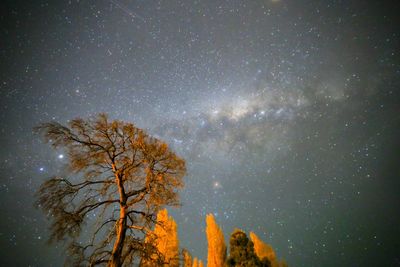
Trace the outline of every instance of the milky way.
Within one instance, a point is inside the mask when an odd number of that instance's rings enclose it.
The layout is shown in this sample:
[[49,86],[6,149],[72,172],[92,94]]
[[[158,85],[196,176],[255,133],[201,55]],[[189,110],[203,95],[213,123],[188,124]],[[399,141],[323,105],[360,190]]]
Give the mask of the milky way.
[[178,223],[181,246],[189,249],[194,256],[206,259],[205,215],[212,212],[224,231],[226,240],[235,227],[254,232],[275,248],[278,256],[286,259],[290,266],[399,266],[400,229],[399,190],[400,83],[398,7],[388,1],[319,1],[315,0],[213,1],[101,1],[6,1],[1,12],[0,53],[1,126],[0,177],[0,266],[62,266],[62,245],[47,246],[48,229],[44,214],[33,208],[34,194],[46,177],[61,172],[68,158],[64,151],[52,151],[31,129],[42,122],[55,120],[64,123],[75,117],[88,117],[104,111],[112,118],[132,122],[152,135],[164,140],[187,161],[188,170],[185,189],[181,192],[182,208],[169,210]]

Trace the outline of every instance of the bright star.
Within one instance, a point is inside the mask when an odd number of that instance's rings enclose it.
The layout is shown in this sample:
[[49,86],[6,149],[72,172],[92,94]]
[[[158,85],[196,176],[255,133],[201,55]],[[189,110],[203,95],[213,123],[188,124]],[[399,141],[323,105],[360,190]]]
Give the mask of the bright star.
[[216,189],[221,188],[221,184],[217,181],[216,180],[213,184],[213,188]]

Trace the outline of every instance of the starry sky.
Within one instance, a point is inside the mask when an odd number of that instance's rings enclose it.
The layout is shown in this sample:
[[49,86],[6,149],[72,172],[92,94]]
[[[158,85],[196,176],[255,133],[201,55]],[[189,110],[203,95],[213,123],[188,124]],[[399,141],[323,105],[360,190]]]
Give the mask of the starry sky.
[[205,214],[213,213],[224,231],[226,240],[235,227],[254,232],[275,248],[278,256],[286,259],[290,266],[400,266],[400,165],[400,32],[399,5],[394,1],[316,0],[190,1],[180,0],[156,1],[132,0],[16,1],[2,0],[0,22],[0,127],[0,266],[62,266],[64,256],[60,245],[46,245],[48,223],[42,213],[33,207],[34,193],[46,178],[60,171],[68,160],[62,151],[51,150],[31,129],[40,123],[54,120],[63,123],[70,119],[105,112],[112,118],[132,122],[152,135],[165,140],[187,163],[186,185],[181,194],[182,208],[169,210],[178,223],[181,246],[189,249],[193,255],[206,260]]

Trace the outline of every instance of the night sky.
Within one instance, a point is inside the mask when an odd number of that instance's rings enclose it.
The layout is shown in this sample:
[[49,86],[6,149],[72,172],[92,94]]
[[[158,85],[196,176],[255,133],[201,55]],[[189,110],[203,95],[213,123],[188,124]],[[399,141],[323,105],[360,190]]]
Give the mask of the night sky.
[[63,123],[70,119],[106,112],[111,118],[131,122],[166,142],[187,161],[186,188],[181,192],[182,208],[169,210],[178,223],[181,246],[189,249],[193,255],[206,260],[205,214],[213,213],[225,232],[226,241],[235,227],[254,232],[274,247],[279,257],[285,258],[290,266],[400,266],[400,29],[399,8],[395,1],[286,0],[240,1],[131,0],[65,1],[6,1],[1,2],[0,31],[0,127],[0,266],[62,266],[64,257],[61,245],[45,245],[49,234],[45,215],[33,207],[34,193],[45,179],[61,171],[68,158],[62,151],[54,151],[31,129],[40,123],[54,120]]

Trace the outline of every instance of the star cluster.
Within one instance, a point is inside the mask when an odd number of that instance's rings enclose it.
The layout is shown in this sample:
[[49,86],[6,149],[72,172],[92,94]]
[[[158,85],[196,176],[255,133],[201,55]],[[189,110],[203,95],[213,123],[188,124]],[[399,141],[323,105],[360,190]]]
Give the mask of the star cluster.
[[198,257],[206,260],[205,215],[212,212],[224,231],[226,240],[235,227],[254,232],[275,248],[279,256],[287,259],[290,266],[394,266],[400,263],[398,250],[400,230],[399,193],[400,75],[398,7],[389,1],[264,0],[260,1],[141,1],[119,0],[77,1],[5,1],[0,18],[0,89],[1,93],[0,118],[1,133],[0,170],[0,265],[17,266],[62,266],[62,246],[46,246],[48,232],[45,216],[33,208],[34,194],[46,177],[62,172],[68,158],[64,151],[52,151],[31,130],[39,123],[53,120],[65,123],[70,119],[105,112],[112,118],[131,122],[164,140],[186,160],[188,168],[185,189],[181,192],[182,208],[170,210],[179,227],[180,243]]

